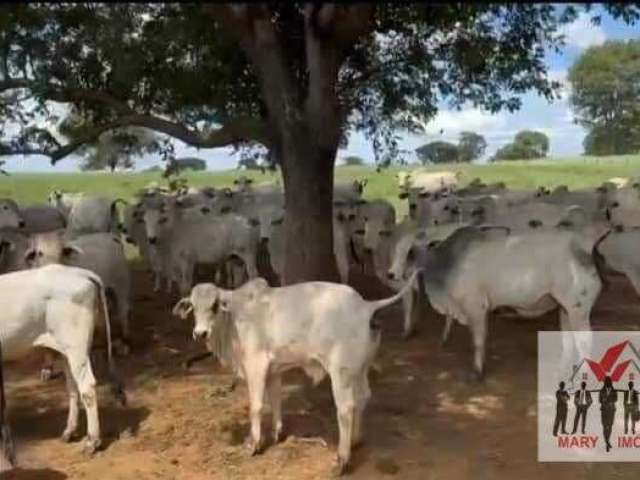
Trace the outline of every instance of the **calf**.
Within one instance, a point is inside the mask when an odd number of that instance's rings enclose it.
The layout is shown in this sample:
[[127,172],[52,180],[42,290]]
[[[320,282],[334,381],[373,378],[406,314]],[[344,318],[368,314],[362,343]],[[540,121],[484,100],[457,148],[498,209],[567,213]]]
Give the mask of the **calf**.
[[211,344],[218,345],[221,355],[248,384],[250,407],[251,433],[248,446],[252,455],[261,451],[263,444],[261,419],[265,389],[272,407],[274,436],[277,442],[282,436],[281,375],[291,368],[302,367],[317,385],[327,372],[330,377],[338,415],[339,437],[337,473],[344,473],[349,462],[352,447],[362,441],[362,413],[370,397],[368,371],[380,343],[380,325],[372,316],[380,309],[397,301],[414,282],[415,274],[399,293],[389,298],[372,302],[365,300],[350,286],[326,282],[309,282],[272,289],[263,278],[254,279],[235,290],[223,290],[212,284],[198,284],[192,290],[190,296],[180,300],[173,309],[174,314],[185,318],[193,311],[195,319],[194,338],[206,338]]
[[124,392],[117,376],[111,350],[110,324],[103,284],[97,276],[87,270],[59,265],[49,265],[39,269],[14,272],[0,276],[0,308],[2,312],[0,336],[6,360],[15,360],[21,358],[33,347],[45,347],[56,351],[65,358],[64,367],[69,398],[69,411],[66,427],[62,435],[63,440],[70,441],[78,426],[78,401],[81,400],[87,415],[87,426],[88,434],[84,449],[92,454],[101,444],[97,397],[95,387],[96,383],[89,355],[95,327],[100,316],[104,319],[106,329],[107,355],[113,390],[124,405],[125,401]]

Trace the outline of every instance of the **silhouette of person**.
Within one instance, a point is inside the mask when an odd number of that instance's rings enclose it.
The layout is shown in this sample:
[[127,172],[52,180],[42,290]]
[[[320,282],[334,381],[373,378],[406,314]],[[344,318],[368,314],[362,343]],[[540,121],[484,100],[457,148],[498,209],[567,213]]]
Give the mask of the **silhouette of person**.
[[566,429],[566,424],[568,409],[568,402],[570,398],[569,394],[565,389],[565,384],[562,380],[559,384],[559,388],[556,392],[556,414],[553,429],[553,436],[557,436],[559,427],[561,426],[561,433],[565,435],[567,434]]
[[627,434],[628,432],[628,424],[631,419],[631,425],[632,433],[635,434],[635,422],[633,416],[634,411],[638,409],[639,402],[638,395],[638,391],[633,388],[634,385],[633,382],[628,382],[628,390],[624,390],[624,433]]
[[586,390],[586,382],[581,382],[581,389],[575,392],[574,397],[574,402],[576,409],[573,426],[572,434],[576,433],[580,419],[582,420],[581,425],[581,433],[585,435],[585,430],[587,411],[592,403],[592,397],[590,392]]
[[599,393],[599,398],[601,414],[601,420],[603,428],[603,433],[606,444],[606,451],[609,452],[611,448],[610,438],[614,421],[616,408],[617,397],[617,393],[612,384],[611,377],[607,376],[606,375],[603,386]]

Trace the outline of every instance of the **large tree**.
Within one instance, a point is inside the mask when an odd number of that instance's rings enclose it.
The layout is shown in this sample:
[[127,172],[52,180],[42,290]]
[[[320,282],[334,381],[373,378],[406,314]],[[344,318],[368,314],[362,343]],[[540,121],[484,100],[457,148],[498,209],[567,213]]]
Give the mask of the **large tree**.
[[609,41],[600,46],[592,47],[586,50],[570,69],[568,77],[572,87],[571,102],[576,114],[577,122],[586,128],[589,132],[584,142],[585,154],[606,155],[634,153],[640,150],[640,89],[637,82],[640,77],[640,39],[627,41]]
[[458,146],[459,157],[461,162],[470,162],[482,156],[487,148],[487,142],[483,136],[474,132],[467,131],[463,131],[460,135]]
[[[471,105],[493,112],[520,107],[519,95],[531,89],[551,99],[556,85],[547,78],[545,48],[557,49],[563,44],[558,27],[576,17],[577,7],[545,4],[340,4],[273,1],[261,4],[204,5],[170,4],[23,4],[3,6],[0,21],[0,84],[2,121],[20,122],[18,134],[0,144],[0,154],[33,153],[49,155],[54,162],[105,131],[122,126],[142,126],[170,136],[195,147],[208,148],[244,143],[265,145],[281,168],[284,181],[287,213],[285,223],[288,254],[284,281],[288,283],[316,278],[337,278],[332,251],[332,206],[333,168],[340,139],[349,131],[361,130],[372,140],[378,161],[385,163],[397,153],[397,128],[416,130],[415,117],[427,120],[435,115],[439,101],[447,100],[451,106]],[[51,115],[50,101],[71,104],[91,119],[94,127],[82,137],[65,144],[31,114]],[[638,7],[607,3],[604,8],[628,21],[638,19]]]
[[417,156],[421,163],[425,164],[430,163],[454,163],[460,161],[460,157],[458,147],[451,143],[443,141],[433,141],[420,147],[415,150]]
[[490,161],[505,160],[526,160],[543,158],[547,155],[549,148],[549,139],[544,133],[536,131],[524,130],[517,133],[512,143],[509,143],[498,149]]

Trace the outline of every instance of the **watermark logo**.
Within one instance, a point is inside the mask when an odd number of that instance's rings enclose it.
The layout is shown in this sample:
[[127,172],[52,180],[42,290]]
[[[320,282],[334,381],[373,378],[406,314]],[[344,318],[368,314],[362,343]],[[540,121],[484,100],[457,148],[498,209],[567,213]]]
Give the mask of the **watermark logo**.
[[640,461],[640,350],[640,332],[538,332],[538,461]]

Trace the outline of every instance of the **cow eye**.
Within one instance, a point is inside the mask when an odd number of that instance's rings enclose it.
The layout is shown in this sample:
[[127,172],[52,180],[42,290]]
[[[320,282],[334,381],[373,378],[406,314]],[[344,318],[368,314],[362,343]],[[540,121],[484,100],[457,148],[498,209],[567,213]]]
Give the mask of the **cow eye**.
[[364,217],[364,221],[367,222],[369,220],[368,217]]
[[159,219],[159,223],[162,224],[166,223],[168,219],[165,217],[163,217]]
[[364,235],[365,233],[366,232],[362,229],[359,229],[354,231],[354,233],[357,235]]
[[[616,208],[619,207],[619,203],[620,202],[616,201],[612,203],[611,206],[612,208]],[[6,207],[5,208],[6,210]]]
[[410,204],[409,208],[412,210],[416,209],[416,204]]
[[448,211],[449,210],[449,206],[447,204],[443,209],[444,211]]
[[272,220],[272,225],[279,225],[283,223],[283,218],[279,218],[281,219],[277,219],[273,221]]
[[260,223],[258,219],[250,219],[249,221],[252,226],[258,226]]
[[380,234],[378,235],[387,237],[391,235],[391,231],[385,230],[383,230],[378,233]]

